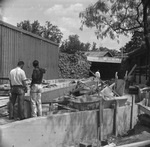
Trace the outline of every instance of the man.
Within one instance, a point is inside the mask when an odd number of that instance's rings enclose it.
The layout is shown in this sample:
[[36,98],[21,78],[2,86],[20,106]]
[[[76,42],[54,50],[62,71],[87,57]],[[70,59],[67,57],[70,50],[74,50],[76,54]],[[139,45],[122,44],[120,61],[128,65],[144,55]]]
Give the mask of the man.
[[14,106],[16,102],[17,99],[18,101],[18,111],[17,111],[19,119],[21,120],[24,119],[24,96],[27,89],[26,86],[26,75],[23,69],[24,63],[23,61],[19,61],[16,68],[12,69],[10,72],[10,80],[11,88],[10,105],[10,119],[13,119],[14,117]]
[[99,69],[95,74],[96,78],[99,80],[101,76],[100,75]]
[[99,69],[95,74],[96,80],[98,83],[99,85],[101,76],[99,71]]
[[42,109],[41,98],[42,88],[42,84],[43,74],[46,72],[45,69],[40,68],[39,66],[39,62],[36,60],[34,61],[33,62],[33,67],[34,67],[32,75],[31,90],[31,112],[32,110],[31,115],[32,117],[41,116],[42,116]]

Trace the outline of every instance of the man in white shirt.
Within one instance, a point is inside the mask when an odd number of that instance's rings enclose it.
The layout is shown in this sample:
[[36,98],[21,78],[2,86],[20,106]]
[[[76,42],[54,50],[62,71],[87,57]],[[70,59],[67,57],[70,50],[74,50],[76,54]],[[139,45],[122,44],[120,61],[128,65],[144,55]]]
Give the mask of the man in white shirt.
[[24,119],[24,96],[27,89],[26,86],[26,75],[23,69],[24,63],[23,61],[19,61],[17,67],[11,70],[10,73],[11,90],[10,104],[11,110],[10,115],[10,119],[13,119],[14,115],[13,113],[14,109],[14,106],[16,102],[17,99],[18,101],[18,116],[20,120]]
[[100,81],[100,77],[101,77],[99,70],[95,73],[96,80],[98,83],[99,85]]
[[100,74],[99,69],[95,74],[96,78],[99,79],[100,79]]

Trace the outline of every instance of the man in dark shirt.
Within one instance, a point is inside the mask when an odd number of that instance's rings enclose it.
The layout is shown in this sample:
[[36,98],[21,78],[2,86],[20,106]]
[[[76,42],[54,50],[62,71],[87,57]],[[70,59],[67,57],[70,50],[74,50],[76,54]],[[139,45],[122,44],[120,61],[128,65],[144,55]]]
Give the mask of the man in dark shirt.
[[46,70],[39,67],[39,63],[36,59],[34,62],[33,60],[33,67],[34,67],[32,75],[31,88],[31,116],[34,117],[38,116],[42,116],[42,108],[41,99],[42,87],[42,83],[43,75],[46,71]]

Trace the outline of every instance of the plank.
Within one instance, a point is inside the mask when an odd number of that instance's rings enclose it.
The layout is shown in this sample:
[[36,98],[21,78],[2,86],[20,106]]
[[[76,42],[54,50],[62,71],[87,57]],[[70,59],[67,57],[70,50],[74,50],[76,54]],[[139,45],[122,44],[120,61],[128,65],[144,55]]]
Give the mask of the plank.
[[0,97],[0,108],[7,106],[7,104],[9,101],[9,97]]
[[147,145],[150,145],[150,140],[147,140],[143,141],[134,143],[128,144],[117,146],[115,147],[143,147]]
[[147,114],[150,115],[150,108],[141,104],[138,104],[138,107],[140,111],[142,111]]
[[135,99],[135,95],[132,95],[132,99],[131,112],[130,125],[130,129],[133,129],[133,112],[134,114],[133,110],[134,112]]
[[115,136],[118,136],[118,110],[119,104],[118,100],[116,100],[114,114],[114,132]]
[[136,64],[135,64],[127,76],[128,78],[130,76],[137,66]]

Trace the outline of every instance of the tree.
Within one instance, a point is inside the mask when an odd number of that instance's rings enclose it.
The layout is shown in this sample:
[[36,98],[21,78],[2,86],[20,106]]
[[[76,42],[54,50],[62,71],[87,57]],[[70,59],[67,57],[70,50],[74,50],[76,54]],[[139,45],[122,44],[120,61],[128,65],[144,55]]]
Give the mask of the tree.
[[92,45],[91,51],[97,51],[99,49],[95,46],[97,45],[94,41]]
[[144,43],[144,39],[143,34],[136,32],[132,35],[132,36],[131,40],[127,43],[126,44],[123,48],[119,49],[121,50],[125,53],[128,53],[137,49],[141,48],[144,44],[143,41]]
[[30,21],[29,20],[25,20],[19,23],[17,23],[17,27],[22,28],[24,30],[31,32],[32,31],[32,27]]
[[25,30],[40,36],[55,42],[58,43],[60,43],[61,39],[62,39],[63,35],[59,28],[58,27],[53,25],[48,21],[47,20],[45,26],[41,26],[39,22],[37,21],[39,20],[37,20],[32,23],[31,24],[29,20],[25,20],[19,23],[17,23],[17,27],[21,28]]
[[43,37],[48,39],[57,43],[60,43],[62,37],[63,37],[61,32],[58,27],[53,25],[48,21],[46,21],[46,23],[44,27],[42,27],[42,35]]
[[84,44],[84,51],[89,51],[90,50],[91,44],[88,42]]
[[60,51],[63,52],[70,53],[68,54],[73,54],[77,52],[78,51],[88,51],[90,48],[90,43],[86,43],[86,44],[82,42],[79,40],[79,36],[77,35],[71,35],[64,41],[63,41],[60,47]]
[[40,36],[41,36],[42,26],[40,26],[40,24],[37,20],[35,21],[31,24],[31,29],[32,27],[31,32]]
[[[108,36],[112,39],[114,39],[120,35],[120,34],[127,35],[130,33],[133,34],[134,32],[138,32],[144,34],[146,49],[147,47],[147,64],[150,63],[150,57],[149,59],[150,53],[149,49],[150,49],[149,35],[149,31],[150,7],[150,0],[106,0],[108,1],[102,0],[98,0],[95,4],[90,6],[84,11],[80,13],[79,17],[81,18],[81,22],[82,24],[81,28],[82,30],[84,25],[88,27],[96,27],[96,34],[98,38],[103,38]],[[149,76],[150,78],[150,74],[149,72]]]

